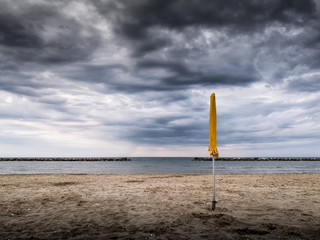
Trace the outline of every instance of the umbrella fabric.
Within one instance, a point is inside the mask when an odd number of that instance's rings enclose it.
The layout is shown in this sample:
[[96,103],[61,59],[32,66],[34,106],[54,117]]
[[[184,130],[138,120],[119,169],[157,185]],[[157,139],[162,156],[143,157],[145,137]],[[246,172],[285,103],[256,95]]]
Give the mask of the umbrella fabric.
[[209,125],[209,146],[208,150],[210,151],[210,155],[212,155],[216,157],[217,158],[219,157],[218,148],[217,150],[216,132],[216,128],[217,124],[216,117],[216,108],[215,97],[215,93],[212,93],[210,101],[210,106]]

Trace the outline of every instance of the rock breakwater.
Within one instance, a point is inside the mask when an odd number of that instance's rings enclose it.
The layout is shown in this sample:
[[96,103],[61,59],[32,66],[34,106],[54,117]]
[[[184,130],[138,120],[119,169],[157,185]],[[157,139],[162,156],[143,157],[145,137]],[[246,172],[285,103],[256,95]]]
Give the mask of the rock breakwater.
[[[298,157],[294,158],[290,157],[220,157],[214,160],[219,161],[320,161],[320,158],[314,157]],[[196,157],[191,160],[196,161],[212,161],[212,158],[210,157],[206,158]]]
[[115,158],[97,157],[70,157],[62,158],[64,157],[52,158],[34,157],[13,157],[9,158],[0,158],[0,161],[131,161],[131,159],[125,157],[119,158]]

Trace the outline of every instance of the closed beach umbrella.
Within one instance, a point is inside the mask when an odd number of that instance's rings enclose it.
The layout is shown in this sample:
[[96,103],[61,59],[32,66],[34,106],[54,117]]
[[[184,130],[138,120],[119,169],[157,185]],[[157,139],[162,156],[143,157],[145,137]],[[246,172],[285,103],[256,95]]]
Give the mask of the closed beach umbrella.
[[209,147],[208,149],[212,157],[213,167],[213,193],[212,210],[216,209],[215,208],[216,203],[215,198],[215,158],[218,158],[219,156],[218,150],[217,147],[216,135],[217,125],[216,112],[215,93],[212,93],[210,100],[210,106],[209,125]]
[[218,148],[217,150],[216,131],[217,126],[216,113],[216,108],[215,97],[215,93],[212,93],[210,100],[210,106],[209,125],[209,147],[210,155],[215,157],[217,158],[219,157]]

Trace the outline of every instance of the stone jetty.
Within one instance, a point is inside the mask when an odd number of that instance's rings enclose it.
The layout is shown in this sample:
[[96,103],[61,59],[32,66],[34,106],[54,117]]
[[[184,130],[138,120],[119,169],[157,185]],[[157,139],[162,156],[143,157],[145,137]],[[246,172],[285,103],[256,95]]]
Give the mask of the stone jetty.
[[[214,159],[217,161],[320,161],[320,158],[314,157],[271,157],[221,157]],[[212,161],[212,159],[211,157],[205,158],[200,157],[196,157],[191,160],[196,161]]]
[[131,161],[131,159],[124,157],[120,158],[116,158],[98,157],[61,157],[53,158],[35,157],[10,157],[6,158],[0,158],[0,161]]

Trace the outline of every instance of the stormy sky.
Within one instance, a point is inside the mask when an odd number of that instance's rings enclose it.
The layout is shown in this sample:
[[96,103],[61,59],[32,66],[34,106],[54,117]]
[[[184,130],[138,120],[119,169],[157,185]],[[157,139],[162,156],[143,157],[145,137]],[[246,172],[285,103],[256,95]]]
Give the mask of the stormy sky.
[[211,92],[216,92],[218,123],[217,139],[220,156],[320,156],[320,2],[308,0],[249,0],[243,1],[221,0],[98,0],[94,1],[0,0],[0,156],[199,156],[207,156],[209,104]]

